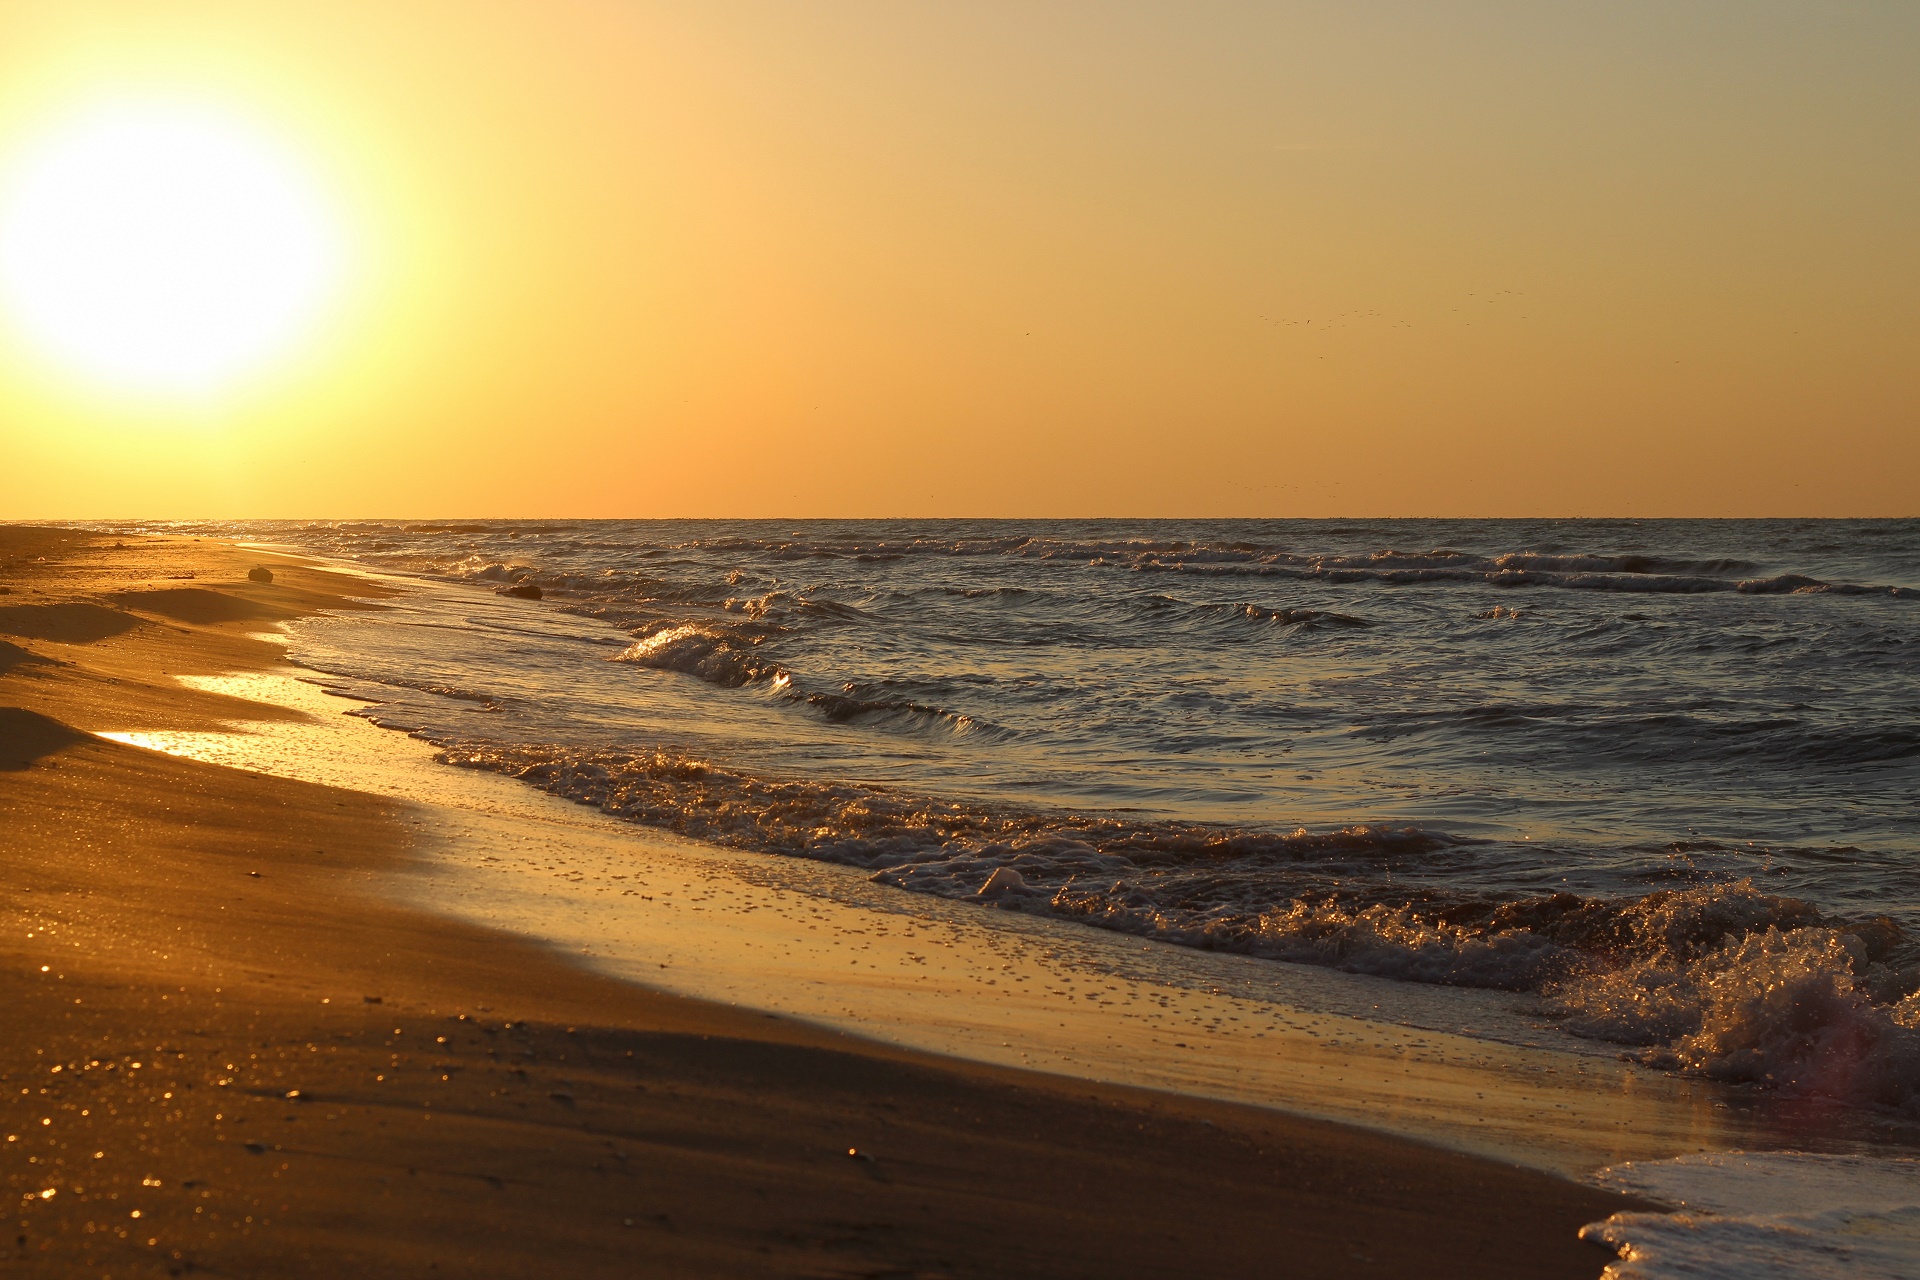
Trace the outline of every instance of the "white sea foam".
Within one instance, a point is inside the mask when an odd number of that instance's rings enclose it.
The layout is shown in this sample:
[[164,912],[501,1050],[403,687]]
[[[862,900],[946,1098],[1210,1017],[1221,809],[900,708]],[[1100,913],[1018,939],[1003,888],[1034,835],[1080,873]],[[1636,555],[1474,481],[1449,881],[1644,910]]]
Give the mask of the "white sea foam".
[[1582,1229],[1581,1237],[1613,1247],[1621,1256],[1605,1273],[1606,1280],[1911,1280],[1920,1274],[1920,1161],[1895,1158],[1814,1154],[1718,1152],[1662,1161],[1621,1164],[1601,1171],[1596,1180],[1609,1188],[1676,1205],[1676,1213],[1624,1212]]
[[1768,929],[1736,938],[1691,962],[1676,963],[1669,957],[1640,958],[1616,972],[1591,975],[1562,989],[1559,997],[1585,1033],[1615,1040],[1660,1042],[1642,1057],[1651,1063],[1727,1081],[1763,1083],[1798,1094],[1870,1102],[1912,1110],[1920,1106],[1920,993],[1889,1002],[1874,1001],[1871,987],[1898,977],[1867,960],[1860,939],[1830,928]]

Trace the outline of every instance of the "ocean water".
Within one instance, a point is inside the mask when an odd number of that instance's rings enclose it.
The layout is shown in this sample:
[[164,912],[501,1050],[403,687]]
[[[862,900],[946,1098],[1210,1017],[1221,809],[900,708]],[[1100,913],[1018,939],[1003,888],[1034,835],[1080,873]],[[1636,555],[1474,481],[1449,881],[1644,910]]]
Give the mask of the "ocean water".
[[1775,1091],[1920,1111],[1920,521],[840,521],[802,522],[371,521],[164,526],[295,547],[421,581],[387,611],[298,623],[291,654],[330,687],[376,704],[365,714],[438,744],[450,765],[495,770],[631,820],[757,852],[853,864],[881,884],[1209,948],[1398,978],[1529,992],[1568,1034],[1613,1042],[1655,1064]]

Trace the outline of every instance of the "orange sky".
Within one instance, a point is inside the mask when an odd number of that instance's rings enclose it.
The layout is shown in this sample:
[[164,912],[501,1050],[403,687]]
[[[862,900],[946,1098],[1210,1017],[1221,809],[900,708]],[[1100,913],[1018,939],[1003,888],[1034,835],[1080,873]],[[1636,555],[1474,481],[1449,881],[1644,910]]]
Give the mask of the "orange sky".
[[130,85],[186,88],[260,124],[322,177],[361,246],[354,284],[327,327],[272,376],[199,403],[128,402],[0,347],[0,518],[116,516],[1601,515],[1920,515],[1920,199],[1920,8],[1904,3],[926,3],[649,4],[639,0],[111,3],[0,0],[0,164],[73,102]]

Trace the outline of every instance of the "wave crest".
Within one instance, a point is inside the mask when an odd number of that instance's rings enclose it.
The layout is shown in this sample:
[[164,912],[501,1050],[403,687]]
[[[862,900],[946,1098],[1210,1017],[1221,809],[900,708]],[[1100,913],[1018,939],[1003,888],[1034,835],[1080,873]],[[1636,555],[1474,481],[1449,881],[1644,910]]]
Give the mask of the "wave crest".
[[737,688],[762,680],[786,682],[790,677],[779,664],[759,659],[753,651],[757,638],[690,622],[663,628],[639,638],[609,660],[655,669],[678,671],[726,688]]

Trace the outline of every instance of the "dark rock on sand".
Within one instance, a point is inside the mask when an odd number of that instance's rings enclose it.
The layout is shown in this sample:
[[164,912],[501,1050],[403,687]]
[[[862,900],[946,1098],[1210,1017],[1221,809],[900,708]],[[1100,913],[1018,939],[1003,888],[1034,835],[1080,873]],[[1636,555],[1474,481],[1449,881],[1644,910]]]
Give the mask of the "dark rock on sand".
[[504,595],[527,599],[540,600],[543,594],[541,588],[535,583],[518,583],[512,585],[499,588],[498,593]]
[[251,581],[259,583],[271,583],[274,579],[273,573],[265,567],[254,567],[248,571],[247,577]]

